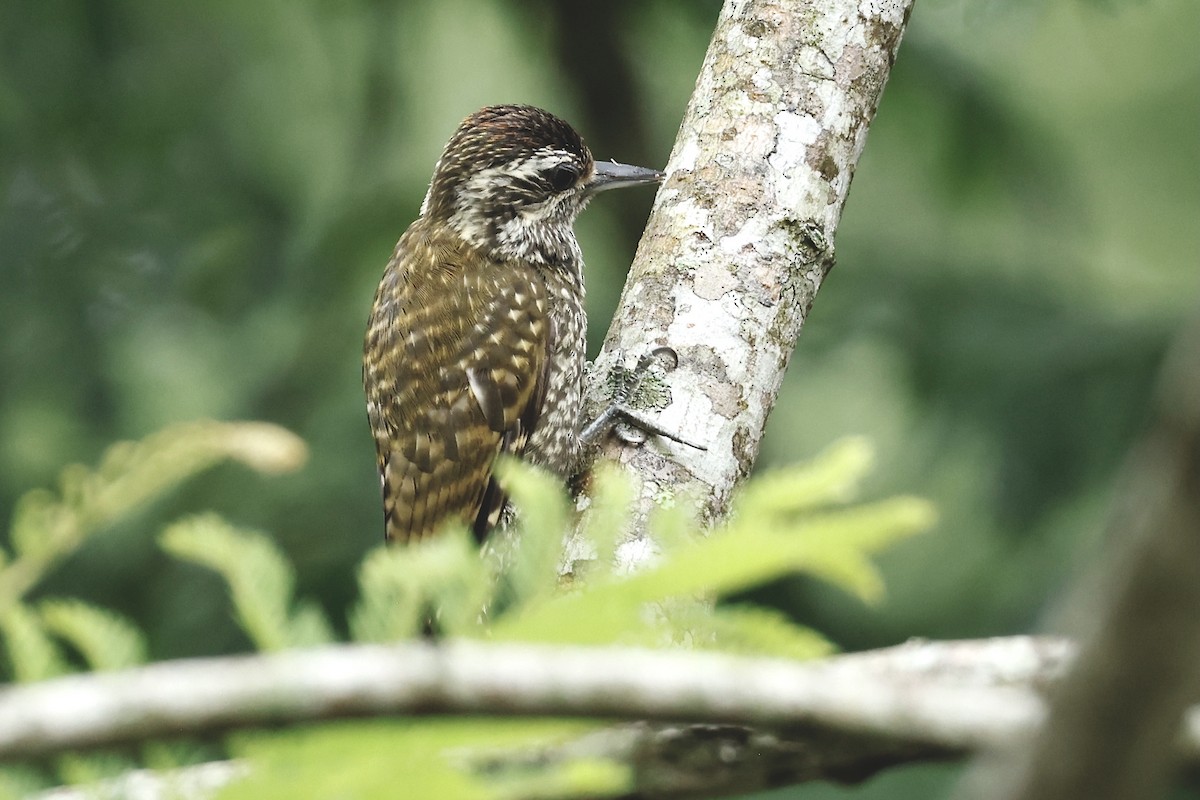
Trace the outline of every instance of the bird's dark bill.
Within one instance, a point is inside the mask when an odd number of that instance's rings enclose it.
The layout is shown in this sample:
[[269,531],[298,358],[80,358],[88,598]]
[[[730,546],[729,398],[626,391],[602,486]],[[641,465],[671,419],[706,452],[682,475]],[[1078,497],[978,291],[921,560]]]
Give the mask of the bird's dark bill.
[[609,161],[595,163],[593,176],[588,185],[588,189],[591,193],[616,188],[657,183],[662,181],[665,176],[661,171]]

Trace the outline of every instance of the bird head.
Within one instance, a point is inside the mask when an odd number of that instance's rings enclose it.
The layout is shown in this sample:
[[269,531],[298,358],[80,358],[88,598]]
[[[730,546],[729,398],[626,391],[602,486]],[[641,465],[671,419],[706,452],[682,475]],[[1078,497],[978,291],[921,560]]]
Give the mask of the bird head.
[[465,118],[448,142],[438,162],[422,208],[423,217],[451,226],[465,242],[499,259],[520,258],[543,264],[563,264],[577,258],[578,247],[571,226],[594,193],[611,188],[657,183],[664,177],[660,171],[609,162],[596,162],[579,134],[568,123],[541,109],[523,105],[504,105],[484,108]]

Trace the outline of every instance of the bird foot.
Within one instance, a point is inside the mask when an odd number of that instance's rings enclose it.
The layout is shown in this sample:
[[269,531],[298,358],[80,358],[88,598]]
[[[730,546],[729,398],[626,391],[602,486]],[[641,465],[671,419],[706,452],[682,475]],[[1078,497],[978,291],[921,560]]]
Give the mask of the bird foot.
[[596,443],[611,430],[625,444],[639,446],[645,443],[650,435],[658,435],[699,450],[707,450],[705,445],[692,441],[652,420],[635,407],[665,408],[670,402],[669,389],[657,379],[656,368],[664,375],[678,367],[679,357],[675,350],[667,346],[658,346],[643,356],[632,370],[621,367],[615,368],[608,377],[610,396],[609,404],[579,435],[584,446]]

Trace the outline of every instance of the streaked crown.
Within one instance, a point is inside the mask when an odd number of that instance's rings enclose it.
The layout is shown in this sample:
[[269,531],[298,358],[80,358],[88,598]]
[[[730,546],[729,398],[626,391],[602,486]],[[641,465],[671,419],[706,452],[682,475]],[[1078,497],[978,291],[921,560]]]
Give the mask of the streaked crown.
[[521,104],[486,107],[466,118],[451,137],[438,162],[421,214],[450,225],[470,244],[501,258],[520,257],[543,263],[559,262],[571,258],[574,239],[571,226],[591,195],[586,186],[594,171],[594,159],[578,133],[566,122],[541,109]]

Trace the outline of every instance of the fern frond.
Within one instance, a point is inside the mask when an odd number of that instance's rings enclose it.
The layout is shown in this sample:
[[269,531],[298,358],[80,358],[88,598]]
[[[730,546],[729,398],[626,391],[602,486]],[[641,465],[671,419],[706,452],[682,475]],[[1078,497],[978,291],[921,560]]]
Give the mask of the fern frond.
[[334,638],[327,621],[316,607],[303,607],[296,617],[290,611],[295,580],[294,571],[276,545],[263,533],[237,528],[214,514],[206,514],[185,519],[170,526],[161,536],[160,543],[166,551],[179,558],[208,567],[221,574],[229,585],[238,621],[258,649],[268,651],[330,642]]
[[767,516],[790,515],[827,506],[847,503],[857,496],[861,482],[870,471],[875,461],[874,447],[865,437],[847,437],[834,443],[808,462],[767,471],[752,478],[740,491],[735,501],[733,516],[748,514]]
[[14,604],[0,615],[0,630],[14,679],[18,682],[31,682],[44,680],[64,674],[69,671],[58,647],[42,626],[39,616],[22,604]]
[[0,800],[23,800],[47,788],[48,784],[46,777],[30,766],[19,764],[2,764],[0,768]]
[[67,642],[79,652],[91,669],[100,671],[121,669],[143,664],[146,659],[146,645],[144,636],[132,622],[114,612],[75,600],[46,600],[39,605],[38,612],[46,629]]
[[[692,525],[689,514],[677,505],[661,509],[650,518],[647,538],[663,547],[661,557],[626,576],[603,568],[565,593],[527,597],[495,621],[491,634],[498,639],[602,644],[616,641],[650,645],[680,638],[662,620],[696,598],[716,598],[732,595],[798,571],[822,578],[869,602],[881,597],[882,580],[870,559],[879,549],[932,525],[935,515],[930,503],[906,496],[876,503],[817,511],[821,506],[848,502],[870,461],[870,448],[860,439],[834,446],[812,464],[752,479],[737,502],[738,511],[729,522],[704,536],[685,532]],[[829,645],[816,634],[769,613],[717,609],[709,621],[676,619],[678,626],[697,642],[727,642],[735,647],[813,655],[829,651]],[[602,475],[593,499],[593,529],[614,542],[626,523],[630,483],[617,475]],[[545,503],[541,490],[516,496],[519,503]],[[618,504],[615,508],[600,507],[601,502]],[[544,530],[537,535],[558,541]]]
[[[780,610],[745,604],[729,606],[719,606],[708,611],[707,616],[696,621],[697,626],[709,632],[716,648],[722,651],[747,655],[805,660],[829,656],[837,650],[831,642],[815,630],[794,623]],[[698,636],[698,640],[703,642],[708,637]]]
[[594,470],[591,478],[590,509],[581,532],[582,537],[595,551],[595,563],[589,575],[607,574],[616,563],[618,548],[627,534],[631,519],[630,511],[632,507],[635,494],[634,482],[629,475],[620,471],[613,465],[601,464]]
[[427,618],[436,611],[438,629],[449,636],[476,633],[482,623],[481,616],[490,607],[496,589],[496,578],[481,558],[470,534],[462,527],[445,531],[439,536],[401,548],[382,546],[368,555],[359,571],[360,599],[350,617],[352,636],[359,641],[386,642],[409,638],[419,633]]
[[[228,786],[221,796],[225,800],[277,798],[322,800],[329,797],[377,797],[454,798],[458,800],[514,800],[518,798],[603,798],[630,791],[631,767],[595,758],[573,759],[552,768],[521,762],[507,769],[497,768],[488,757],[500,753],[510,759],[514,750],[542,751],[597,729],[601,724],[562,720],[472,718],[413,722],[362,722],[323,726],[271,736],[244,736],[233,745],[237,755],[249,760],[254,769],[246,780]],[[477,760],[491,769],[462,769],[463,763]]]
[[237,460],[263,473],[278,473],[298,468],[307,457],[304,442],[283,428],[266,423],[201,421],[172,426],[136,442],[121,442],[109,447],[96,470],[79,465],[68,466],[62,473],[60,491],[32,490],[17,500],[9,534],[15,557],[6,564],[0,558],[0,614],[22,598],[58,561],[77,548],[87,538],[199,472],[223,460]]
[[497,461],[495,473],[518,510],[519,537],[508,574],[511,591],[516,598],[527,598],[551,592],[555,588],[564,537],[571,520],[570,503],[558,479],[543,471],[511,458],[504,458]]

